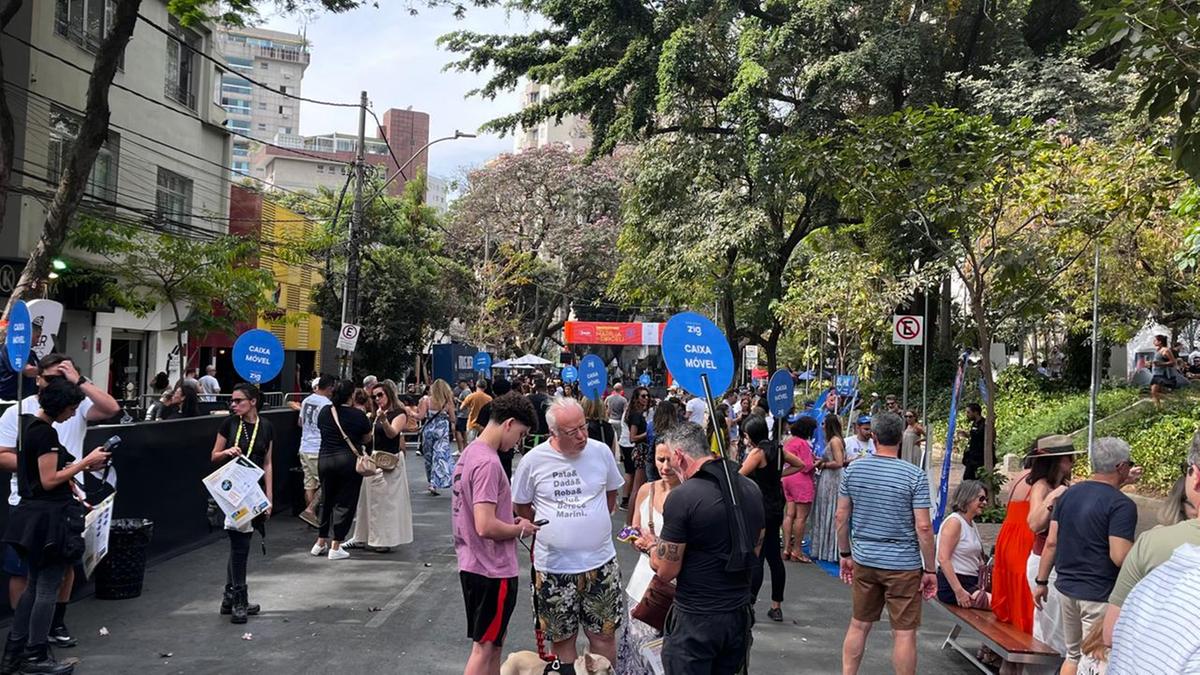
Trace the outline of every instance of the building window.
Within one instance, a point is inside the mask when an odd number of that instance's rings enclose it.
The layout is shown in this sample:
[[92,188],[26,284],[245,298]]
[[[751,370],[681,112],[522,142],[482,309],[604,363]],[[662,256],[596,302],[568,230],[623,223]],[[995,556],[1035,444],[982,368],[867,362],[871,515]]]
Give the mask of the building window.
[[244,175],[248,175],[250,172],[250,166],[249,162],[243,161],[236,161],[232,163],[232,170],[236,173]]
[[201,39],[195,32],[182,28],[173,17],[168,28],[170,36],[167,41],[167,53],[165,93],[167,97],[193,110],[196,110],[196,100],[197,82],[199,74],[196,67],[197,54],[201,44]]
[[283,94],[287,94],[288,92],[288,87],[286,86],[280,86],[279,91]]
[[251,125],[250,121],[246,120],[229,119],[226,123],[226,126],[231,129],[239,132],[246,133],[251,130]]
[[[72,146],[78,135],[80,123],[80,117],[51,104],[49,115],[49,130],[47,166],[48,170],[48,179],[53,183],[58,183],[69,159]],[[111,202],[116,201],[120,136],[110,129],[97,157],[91,172],[85,194],[100,200]]]
[[232,147],[232,155],[236,157],[248,157],[250,153],[249,144],[240,142],[238,143],[234,143]]
[[263,61],[259,63],[259,65],[260,69],[264,70],[268,70],[269,68],[269,63],[265,61]]
[[[55,32],[62,37],[93,53],[97,52],[100,44],[111,28],[114,20],[116,0],[56,0],[55,23]],[[119,66],[123,66],[123,56]]]
[[239,76],[231,74],[224,74],[221,79],[221,90],[223,94],[246,95],[251,95],[252,89],[249,81]]
[[193,181],[181,175],[160,167],[157,174],[156,209],[160,221],[176,225],[187,225],[190,221],[193,187]]
[[263,101],[259,101],[258,105],[259,109],[264,111],[267,110],[267,102]]
[[259,122],[257,126],[258,130],[262,131],[266,131],[267,129],[267,124],[263,122]]
[[316,172],[319,174],[324,174],[325,172],[325,166],[322,164],[317,164],[316,167]]

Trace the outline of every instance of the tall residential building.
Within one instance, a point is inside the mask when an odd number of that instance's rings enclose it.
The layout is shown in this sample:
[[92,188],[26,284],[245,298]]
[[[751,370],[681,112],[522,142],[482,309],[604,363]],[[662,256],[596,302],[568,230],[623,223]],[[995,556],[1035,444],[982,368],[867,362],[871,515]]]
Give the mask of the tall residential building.
[[[228,115],[228,127],[235,132],[263,141],[270,141],[278,134],[291,135],[299,132],[300,101],[285,95],[301,96],[301,82],[310,59],[306,41],[302,36],[256,28],[228,28],[217,31],[217,49],[233,71],[221,74],[220,101]],[[251,176],[252,168],[250,160],[255,144],[246,137],[234,135],[232,149],[232,169],[238,173]],[[253,85],[243,75],[263,84],[270,88]]]
[[[185,29],[168,14],[166,0],[142,0],[139,23],[150,21],[168,34],[140,24],[126,49],[109,94],[110,127],[92,171],[78,215],[134,223],[149,233],[170,232],[185,236],[209,236],[227,231],[228,202],[229,133],[224,129],[225,113],[213,99],[217,78],[213,32],[207,24]],[[114,0],[25,1],[7,26],[0,47],[3,52],[6,96],[14,118],[14,168],[7,207],[0,231],[0,293],[7,294],[42,233],[46,210],[81,127],[90,72],[98,47],[112,25]],[[148,313],[134,313],[117,306],[97,307],[91,302],[96,286],[86,282],[71,288],[52,281],[46,294],[63,305],[62,323],[52,332],[54,348],[70,355],[83,373],[119,398],[143,393],[158,370],[176,377],[180,373],[173,313],[165,304]],[[65,255],[103,276],[107,264],[81,251],[69,249]]]
[[[591,147],[592,137],[590,126],[584,118],[573,115],[564,117],[560,123],[552,120],[544,120],[534,127],[525,128],[514,134],[514,151],[519,152],[533,148],[538,148],[554,144],[563,144],[578,152],[586,152]],[[551,85],[528,82],[525,87],[522,98],[522,108],[537,104],[551,95],[554,89]]]
[[428,175],[427,179],[425,203],[439,214],[445,214],[449,209],[449,198],[451,186],[451,181],[445,178],[432,175]]
[[[254,176],[275,189],[295,191],[312,190],[322,186],[338,191],[346,183],[357,148],[357,135],[337,133],[309,136],[279,133],[273,138],[273,146],[261,146],[255,149],[251,158]],[[382,115],[383,138],[367,136],[363,156],[381,178],[390,177],[420,149],[419,154],[405,167],[404,174],[389,185],[387,193],[396,196],[402,194],[407,180],[428,169],[428,150],[421,150],[429,141],[429,115],[423,112],[392,108]]]

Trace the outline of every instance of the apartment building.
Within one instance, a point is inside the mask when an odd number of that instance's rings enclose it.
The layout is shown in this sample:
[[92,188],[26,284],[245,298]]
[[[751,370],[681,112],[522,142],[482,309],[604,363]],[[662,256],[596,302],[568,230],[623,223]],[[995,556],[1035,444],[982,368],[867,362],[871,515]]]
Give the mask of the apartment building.
[[[144,0],[141,15],[110,92],[110,132],[93,169],[80,214],[138,223],[149,231],[171,231],[189,235],[227,231],[228,200],[229,135],[224,128],[225,113],[213,99],[217,75],[214,64],[191,50],[213,56],[214,39],[210,27],[184,28],[168,15],[165,0]],[[79,128],[95,52],[112,21],[114,0],[25,1],[0,40],[5,66],[4,92],[15,118],[15,159],[10,195],[0,234],[0,292],[8,293],[42,231],[46,209]],[[52,283],[48,296],[64,305],[63,318],[53,337],[56,349],[71,354],[83,373],[120,398],[142,394],[157,371],[179,372],[172,313],[163,308],[141,317],[116,306],[94,311],[88,288],[61,288]],[[68,250],[70,256],[88,262],[87,256]],[[147,23],[166,29],[166,35]]]
[[[228,127],[239,135],[232,139],[233,171],[245,175],[252,175],[251,157],[255,143],[246,136],[263,141],[271,141],[277,134],[290,135],[299,133],[300,101],[290,96],[301,96],[301,83],[310,59],[307,43],[302,36],[276,31],[254,28],[223,28],[217,31],[217,50],[232,70],[220,75],[220,103],[228,115]],[[266,86],[252,85],[247,77]]]
[[[572,115],[563,118],[561,122],[545,120],[533,127],[523,128],[514,134],[514,152],[556,144],[563,144],[578,152],[585,152],[591,147],[592,137],[590,126],[584,118]],[[522,92],[522,109],[536,104],[547,99],[553,91],[553,86],[529,81]]]
[[[321,186],[338,191],[346,183],[358,146],[356,135],[340,133],[306,136],[277,133],[271,146],[258,146],[251,158],[256,177],[274,189],[296,191],[314,191]],[[383,137],[369,136],[365,139],[364,156],[367,164],[384,180],[396,173],[399,166],[409,162],[402,175],[388,185],[388,195],[397,196],[403,193],[406,181],[428,169],[428,150],[422,150],[429,140],[429,115],[423,112],[392,108],[382,115]]]

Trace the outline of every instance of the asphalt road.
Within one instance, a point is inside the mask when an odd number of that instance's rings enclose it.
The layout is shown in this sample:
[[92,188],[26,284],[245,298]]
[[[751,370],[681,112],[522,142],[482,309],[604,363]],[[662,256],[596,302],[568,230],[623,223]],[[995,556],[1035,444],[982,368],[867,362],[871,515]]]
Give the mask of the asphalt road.
[[[81,658],[77,673],[252,673],[256,675],[307,673],[415,673],[434,675],[461,673],[469,649],[450,528],[448,491],[435,498],[426,493],[421,459],[410,452],[408,465],[416,542],[384,555],[354,551],[351,559],[336,562],[308,555],[316,533],[294,517],[272,519],[265,558],[255,537],[249,567],[251,600],[262,604],[264,613],[240,627],[217,615],[228,547],[224,539],[149,568],[142,597],[121,601],[83,600],[72,605],[67,621],[81,644],[57,654]],[[840,673],[840,644],[851,612],[848,588],[815,566],[790,563],[783,624],[765,621],[766,599],[760,600],[752,659],[753,673]],[[939,649],[950,625],[928,612],[919,636],[920,673],[974,673],[974,669],[956,653]],[[508,650],[535,649],[527,585],[522,586],[508,642]],[[870,639],[862,673],[889,673],[890,637],[883,622]],[[634,552],[618,543],[619,558],[626,574],[633,569]],[[523,580],[528,580],[528,557],[520,547]],[[614,533],[625,514],[614,515]]]

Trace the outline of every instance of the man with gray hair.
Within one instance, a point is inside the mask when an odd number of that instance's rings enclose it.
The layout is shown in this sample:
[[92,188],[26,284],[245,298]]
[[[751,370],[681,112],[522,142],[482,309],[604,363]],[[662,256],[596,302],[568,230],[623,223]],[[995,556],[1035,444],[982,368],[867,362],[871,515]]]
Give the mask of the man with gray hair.
[[1057,569],[1056,589],[1061,593],[1060,615],[1067,652],[1062,674],[1075,675],[1082,655],[1081,646],[1084,636],[1097,624],[1104,621],[1109,597],[1113,590],[1121,568],[1133,544],[1137,522],[1137,508],[1133,501],[1121,492],[1121,488],[1136,481],[1142,473],[1130,459],[1130,446],[1121,439],[1106,437],[1095,440],[1091,450],[1092,477],[1072,486],[1059,497],[1054,505],[1050,527],[1035,582],[1034,601],[1039,607],[1048,594],[1048,577],[1053,567]]
[[658,579],[677,582],[675,600],[665,623],[662,657],[666,672],[675,675],[693,675],[743,672],[747,669],[753,621],[751,582],[763,541],[765,517],[762,493],[752,480],[738,473],[738,465],[713,455],[704,428],[688,421],[675,424],[658,442],[669,448],[671,467],[683,483],[671,490],[663,508],[663,525],[650,561]]
[[[1130,609],[1126,601],[1136,585],[1152,571],[1169,560],[1174,552],[1183,545],[1200,546],[1200,516],[1177,523],[1151,529],[1139,535],[1126,557],[1119,573],[1114,587],[1108,598],[1104,627],[1105,644],[1112,645],[1114,627],[1125,611],[1140,615],[1131,618],[1131,624],[1142,624],[1155,609],[1151,606],[1143,604]],[[1186,500],[1196,509],[1200,509],[1200,429],[1193,437],[1183,477]],[[1159,650],[1147,650],[1139,662],[1144,670],[1160,664],[1151,660],[1159,657]],[[1129,658],[1139,658],[1136,649],[1128,653]],[[1169,672],[1165,666],[1159,666],[1159,672]]]
[[572,674],[577,655],[576,641],[581,624],[592,651],[616,663],[616,633],[623,619],[621,576],[612,539],[611,514],[624,479],[611,450],[601,442],[589,438],[585,413],[576,399],[557,397],[550,402],[545,414],[550,439],[529,451],[518,465],[512,481],[515,513],[531,521],[548,521],[539,531],[534,550],[534,587],[538,620],[562,665],[561,673]]

